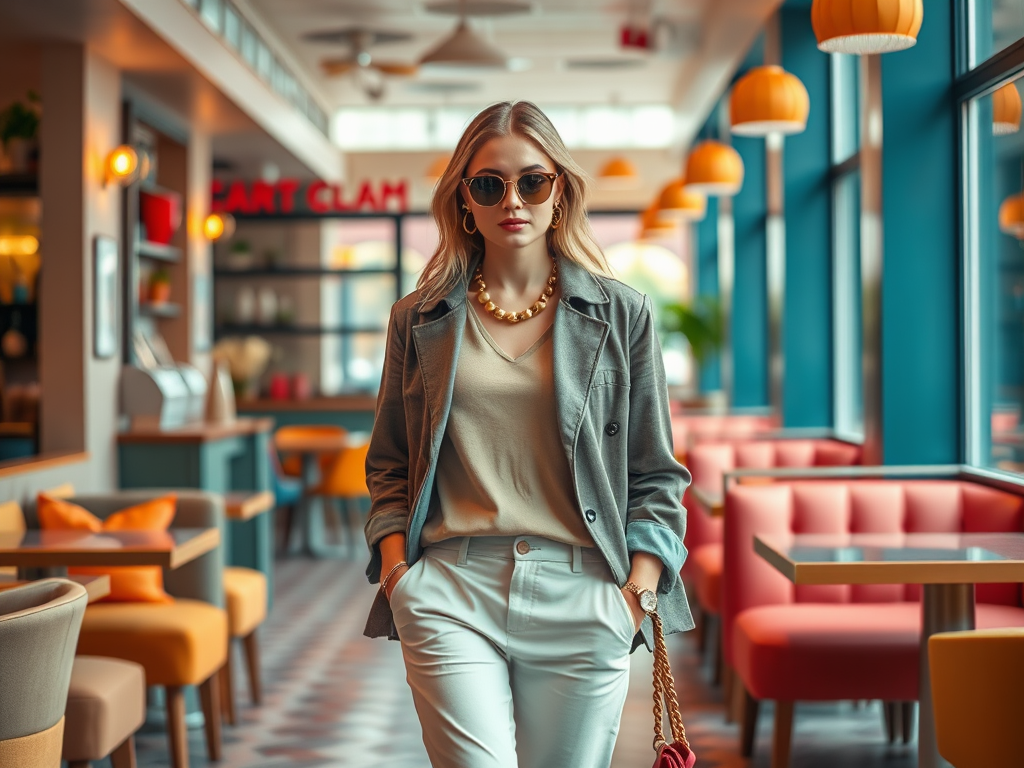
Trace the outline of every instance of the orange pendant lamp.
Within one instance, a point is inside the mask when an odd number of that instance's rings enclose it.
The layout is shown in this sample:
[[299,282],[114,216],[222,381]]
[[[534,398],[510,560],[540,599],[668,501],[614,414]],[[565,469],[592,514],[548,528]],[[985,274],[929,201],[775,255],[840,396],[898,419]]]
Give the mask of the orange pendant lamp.
[[640,214],[640,240],[656,240],[669,236],[674,233],[677,227],[677,221],[661,218],[656,202]]
[[744,171],[742,159],[734,148],[717,141],[706,140],[694,147],[687,160],[685,174],[685,187],[688,191],[701,193],[711,196],[727,196],[735,194],[742,186]]
[[1017,132],[1020,127],[1022,112],[1022,99],[1015,85],[1012,81],[997,89],[993,94],[992,106],[993,110],[993,135],[1005,135]]
[[1005,199],[999,209],[998,214],[999,230],[1005,234],[1024,240],[1024,193],[1018,193]]
[[878,54],[903,50],[915,46],[923,18],[923,0],[813,0],[811,18],[819,49],[829,53],[866,54]]
[[808,94],[804,85],[797,77],[774,65],[753,68],[737,81],[733,88],[730,100],[731,132],[743,136],[765,136],[771,133],[792,134],[805,130],[810,107]]
[[684,180],[680,178],[672,181],[661,190],[656,205],[658,219],[664,221],[702,221],[706,214],[706,196],[686,189]]

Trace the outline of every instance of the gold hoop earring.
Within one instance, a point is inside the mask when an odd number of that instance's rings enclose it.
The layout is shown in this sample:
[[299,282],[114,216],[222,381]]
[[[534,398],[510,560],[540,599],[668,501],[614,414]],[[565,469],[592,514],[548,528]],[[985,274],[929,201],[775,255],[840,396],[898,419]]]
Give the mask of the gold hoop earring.
[[470,235],[475,234],[478,230],[474,219],[474,226],[470,230],[467,224],[468,217],[472,215],[472,213],[468,205],[464,203],[462,207],[466,212],[463,217],[462,222],[462,226],[465,232]]
[[551,223],[551,229],[558,229],[563,220],[564,212],[561,204],[556,202],[553,207]]

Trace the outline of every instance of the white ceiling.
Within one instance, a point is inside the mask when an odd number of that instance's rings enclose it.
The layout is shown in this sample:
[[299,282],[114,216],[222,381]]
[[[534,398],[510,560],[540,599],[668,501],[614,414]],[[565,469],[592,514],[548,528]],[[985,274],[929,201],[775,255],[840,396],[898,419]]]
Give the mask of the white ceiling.
[[[471,18],[470,25],[510,57],[527,61],[523,71],[420,72],[413,77],[388,77],[385,95],[375,102],[367,97],[351,74],[335,77],[323,76],[318,63],[325,57],[342,57],[351,52],[347,46],[304,40],[306,33],[356,27],[412,35],[407,42],[379,44],[369,50],[377,60],[412,63],[453,30],[458,18],[427,11],[428,2],[393,0],[236,0],[238,5],[264,22],[307,75],[306,79],[331,107],[377,104],[395,106],[451,104],[481,106],[503,99],[530,99],[542,105],[627,104],[667,104],[677,109],[683,141],[692,136],[779,0],[534,0],[526,14]],[[653,21],[663,50],[648,52],[620,48],[619,29],[628,20]],[[633,61],[637,65],[622,69],[575,69],[570,61]],[[447,83],[466,86],[468,90],[430,91]]]

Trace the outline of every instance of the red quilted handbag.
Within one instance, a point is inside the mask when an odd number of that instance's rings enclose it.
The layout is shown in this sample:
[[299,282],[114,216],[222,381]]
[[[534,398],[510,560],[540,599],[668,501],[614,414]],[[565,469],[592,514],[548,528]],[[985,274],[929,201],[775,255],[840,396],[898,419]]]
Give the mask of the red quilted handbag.
[[[654,627],[655,644],[654,657],[654,748],[657,754],[653,768],[692,768],[696,762],[696,757],[687,740],[679,708],[674,681],[670,668],[661,620],[656,611],[650,613]],[[664,704],[668,707],[672,741],[671,745],[665,741],[663,726]]]

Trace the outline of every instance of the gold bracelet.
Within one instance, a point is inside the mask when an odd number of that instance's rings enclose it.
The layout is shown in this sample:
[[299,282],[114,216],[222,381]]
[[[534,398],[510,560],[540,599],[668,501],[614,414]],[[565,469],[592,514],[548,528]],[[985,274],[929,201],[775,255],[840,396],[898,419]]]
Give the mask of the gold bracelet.
[[380,582],[380,589],[387,597],[386,588],[387,584],[400,567],[404,566],[408,567],[408,563],[403,560],[396,564]]

